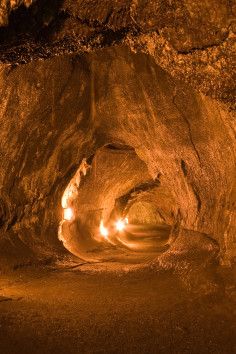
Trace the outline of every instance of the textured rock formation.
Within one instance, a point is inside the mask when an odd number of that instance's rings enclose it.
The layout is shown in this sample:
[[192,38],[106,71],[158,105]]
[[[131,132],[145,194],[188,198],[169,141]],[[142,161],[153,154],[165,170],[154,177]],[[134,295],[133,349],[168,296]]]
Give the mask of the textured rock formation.
[[[189,268],[190,259],[195,262],[194,273],[220,255],[223,263],[232,264],[236,258],[235,219],[236,188],[235,113],[235,79],[234,71],[235,31],[235,2],[226,0],[181,0],[94,0],[72,1],[23,0],[15,1],[1,0],[0,5],[0,59],[1,63],[0,86],[0,158],[0,268],[48,261],[67,254],[65,247],[74,254],[91,259],[105,259],[127,253],[123,243],[109,244],[98,235],[100,220],[111,226],[115,216],[128,216],[131,221],[167,227],[159,244],[164,245],[167,237],[170,248],[155,263],[168,268],[175,264],[180,273]],[[75,192],[68,205],[60,204],[64,193],[72,184]],[[73,220],[62,220],[67,206],[72,207]],[[155,245],[145,241],[140,248]]]
[[32,1],[15,1],[6,7],[9,1],[2,1],[2,19],[0,23],[3,27],[0,31],[0,39],[2,43],[0,58],[1,62],[24,63],[37,58],[46,58],[57,54],[89,51],[95,49],[126,42],[135,51],[143,51],[153,56],[158,64],[176,78],[183,80],[198,90],[214,98],[220,99],[232,108],[235,104],[234,56],[235,46],[235,2],[226,0],[205,0],[200,2],[196,0],[126,0],[112,1],[108,0],[56,1],[37,0],[28,9],[22,5],[8,15],[11,7],[24,3],[28,4]]
[[[141,182],[140,178],[158,180],[160,185],[155,190],[162,203],[155,207],[163,214],[161,204],[166,204],[165,214],[174,225],[179,220],[182,235],[194,238],[201,249],[202,237],[217,241],[224,261],[232,260],[236,255],[235,238],[235,118],[233,112],[226,111],[221,103],[196,92],[182,81],[175,79],[158,66],[150,55],[132,53],[127,47],[100,49],[93,53],[34,62],[20,67],[1,66],[0,116],[1,126],[0,137],[1,141],[0,178],[1,191],[0,210],[1,239],[0,244],[1,268],[6,264],[18,264],[43,260],[66,252],[58,238],[58,228],[62,215],[61,198],[66,187],[84,159],[91,160],[96,150],[108,144],[133,148],[139,162],[132,167],[133,177],[130,185],[125,187],[121,177],[122,169],[115,172],[116,185],[108,186],[109,204],[97,187],[98,200],[104,200],[103,208],[113,205],[119,197]],[[82,179],[81,192],[95,172],[93,162],[89,174]],[[104,167],[104,183],[106,180],[106,168],[112,165],[113,159],[109,157],[101,164],[100,171]],[[78,200],[78,206],[85,215],[90,210]],[[151,206],[153,196],[147,198]],[[140,175],[140,164],[145,167]]]

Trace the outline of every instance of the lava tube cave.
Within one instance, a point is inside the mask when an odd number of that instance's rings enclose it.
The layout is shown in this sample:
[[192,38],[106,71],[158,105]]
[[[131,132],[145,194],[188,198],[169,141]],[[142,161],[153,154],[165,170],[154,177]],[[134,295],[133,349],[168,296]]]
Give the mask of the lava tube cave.
[[235,69],[234,60],[236,7],[233,0],[194,0],[83,0],[73,1],[19,0],[11,1],[1,0],[0,5],[0,287],[0,352],[4,354],[91,354],[95,353],[116,354],[170,354],[235,353],[236,303],[236,168]]

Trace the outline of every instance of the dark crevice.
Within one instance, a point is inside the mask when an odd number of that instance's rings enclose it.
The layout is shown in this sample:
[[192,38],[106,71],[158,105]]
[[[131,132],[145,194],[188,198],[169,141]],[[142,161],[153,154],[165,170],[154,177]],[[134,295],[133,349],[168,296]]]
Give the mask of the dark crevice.
[[5,224],[7,220],[7,207],[3,199],[0,199],[0,228],[2,228]]
[[91,155],[87,158],[86,159],[86,160],[89,165],[91,165],[95,156],[95,153]]
[[187,176],[187,167],[185,161],[181,159],[181,168],[183,172],[184,176]]
[[126,150],[134,151],[134,147],[133,149],[131,146],[123,144],[115,143],[111,143],[113,144],[109,144],[105,145],[105,148],[112,150],[123,150],[128,151]]
[[17,223],[18,219],[18,215],[15,213],[14,213],[11,219],[8,223],[6,229],[7,232],[9,230]]
[[13,299],[9,297],[1,296],[0,297],[0,302],[12,301]]
[[198,192],[194,186],[195,185],[191,185],[192,187],[192,189],[194,193],[194,195],[196,199],[197,203],[197,209],[198,213],[200,212],[202,204],[200,197]]

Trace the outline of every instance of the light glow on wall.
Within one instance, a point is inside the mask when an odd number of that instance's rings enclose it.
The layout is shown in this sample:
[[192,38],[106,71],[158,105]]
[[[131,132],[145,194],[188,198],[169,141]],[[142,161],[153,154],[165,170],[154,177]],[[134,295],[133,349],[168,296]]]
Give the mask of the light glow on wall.
[[100,228],[100,234],[106,239],[107,239],[109,234],[108,230],[104,225],[103,220],[101,220],[99,230]]
[[63,216],[64,220],[70,221],[72,220],[74,215],[73,212],[72,208],[65,208],[64,210],[64,214]]

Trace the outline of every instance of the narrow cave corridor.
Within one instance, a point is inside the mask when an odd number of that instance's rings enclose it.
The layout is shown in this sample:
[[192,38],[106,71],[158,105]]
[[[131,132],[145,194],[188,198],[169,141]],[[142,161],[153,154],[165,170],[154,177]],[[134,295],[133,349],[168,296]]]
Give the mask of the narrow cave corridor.
[[160,181],[152,179],[144,162],[141,161],[133,149],[128,146],[113,144],[109,144],[96,151],[90,166],[84,158],[79,168],[64,191],[62,198],[62,218],[59,228],[59,237],[66,249],[83,260],[119,260],[123,258],[123,262],[142,261],[148,257],[153,258],[168,248],[168,244],[171,227],[175,218],[174,213],[173,201],[166,191],[160,185]]
[[234,50],[235,44],[235,6],[233,1],[123,0],[48,1],[42,0],[0,1],[0,306],[0,352],[4,354],[91,354],[95,353],[116,354],[183,354],[236,353],[235,329],[236,319],[236,150]]

